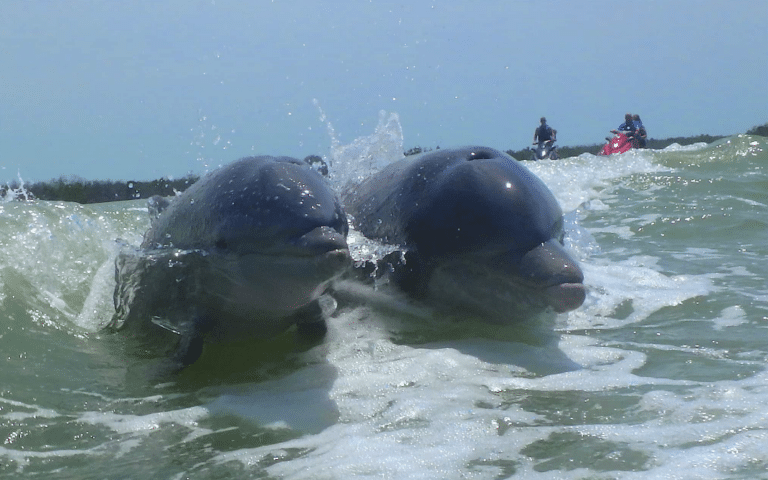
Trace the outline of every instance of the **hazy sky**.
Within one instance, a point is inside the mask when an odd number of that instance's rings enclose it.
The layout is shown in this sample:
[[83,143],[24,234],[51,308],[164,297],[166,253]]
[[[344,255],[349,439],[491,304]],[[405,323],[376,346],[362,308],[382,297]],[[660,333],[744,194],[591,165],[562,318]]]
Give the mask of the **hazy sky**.
[[22,176],[25,181],[45,180],[63,175],[119,180],[178,177],[252,154],[304,156],[329,153],[330,139],[314,98],[327,114],[343,144],[374,131],[380,110],[399,113],[407,148],[481,144],[505,150],[527,147],[542,114],[557,131],[560,145],[597,144],[631,112],[640,113],[651,137],[738,133],[768,120],[768,0],[673,0],[630,2],[604,1],[426,0],[394,1],[360,0],[134,0],[123,2],[100,0],[7,0],[0,11],[0,182]]

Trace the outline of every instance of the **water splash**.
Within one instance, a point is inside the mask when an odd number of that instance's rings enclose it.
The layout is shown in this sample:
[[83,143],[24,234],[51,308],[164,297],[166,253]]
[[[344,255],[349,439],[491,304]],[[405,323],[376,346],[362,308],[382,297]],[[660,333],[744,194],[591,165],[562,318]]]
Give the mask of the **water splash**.
[[[219,131],[219,127],[211,122],[208,116],[199,109],[198,116],[198,125],[190,130],[193,135],[190,146],[197,151],[194,153],[195,159],[203,168],[206,172],[218,166],[219,161],[215,157],[217,156],[215,150],[225,151],[233,146],[231,138],[226,137]],[[236,132],[233,128],[229,133],[233,136]]]
[[5,188],[0,187],[0,203],[15,201],[29,201],[34,199],[34,195],[26,189],[24,181],[19,171],[17,173],[18,182],[10,183],[6,184]]
[[[320,105],[318,100],[314,98],[313,102],[320,112],[319,120],[325,124],[331,141],[330,158],[328,172],[332,187],[339,193],[347,191],[355,185],[379,171],[387,165],[404,157],[403,148],[403,134],[398,114],[380,110],[377,126],[372,134],[356,138],[348,145],[341,144],[335,129]],[[368,262],[372,264],[394,251],[403,251],[403,247],[398,245],[388,245],[365,237],[351,227],[348,240],[351,256],[358,266]]]
[[320,121],[325,123],[331,140],[329,174],[333,187],[338,191],[344,190],[351,184],[358,183],[372,174],[379,171],[391,162],[404,158],[403,141],[403,134],[398,114],[393,112],[380,111],[377,126],[371,135],[358,137],[349,144],[342,145],[333,126],[315,98],[313,102],[320,112]]

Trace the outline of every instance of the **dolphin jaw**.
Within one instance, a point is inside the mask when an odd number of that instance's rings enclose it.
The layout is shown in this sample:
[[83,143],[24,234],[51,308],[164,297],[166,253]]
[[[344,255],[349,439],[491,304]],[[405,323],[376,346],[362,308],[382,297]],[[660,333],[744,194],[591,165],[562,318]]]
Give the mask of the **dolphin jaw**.
[[344,250],[349,250],[345,236],[329,226],[322,226],[316,228],[301,236],[292,243],[308,255],[322,255],[326,253],[336,252]]
[[352,265],[348,251],[344,249],[335,249],[313,256],[248,254],[244,255],[224,254],[210,254],[200,272],[203,296],[209,299],[202,302],[208,305],[216,305],[219,310],[243,318],[267,316],[278,318],[290,314],[320,297],[327,289],[330,283],[342,275]]
[[481,312],[485,312],[490,321],[505,323],[551,308],[558,313],[568,312],[582,305],[586,297],[586,289],[583,283],[583,274],[580,268],[557,240],[552,239],[533,248],[521,256],[512,252],[502,254],[482,255],[468,254],[459,256],[432,271],[429,286],[430,295],[441,299],[439,303],[464,303]]
[[543,290],[544,298],[547,304],[553,308],[558,313],[563,313],[574,310],[582,305],[586,297],[586,290],[584,285],[580,283],[562,283],[547,288]]

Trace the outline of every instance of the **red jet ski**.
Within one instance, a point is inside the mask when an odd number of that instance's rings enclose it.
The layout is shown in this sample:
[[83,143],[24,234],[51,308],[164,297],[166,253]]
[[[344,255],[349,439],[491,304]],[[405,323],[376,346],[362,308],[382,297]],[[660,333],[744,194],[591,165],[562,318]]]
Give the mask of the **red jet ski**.
[[609,155],[617,153],[623,153],[633,148],[632,140],[623,133],[616,133],[614,137],[609,140],[607,144],[603,146],[602,150],[597,155]]

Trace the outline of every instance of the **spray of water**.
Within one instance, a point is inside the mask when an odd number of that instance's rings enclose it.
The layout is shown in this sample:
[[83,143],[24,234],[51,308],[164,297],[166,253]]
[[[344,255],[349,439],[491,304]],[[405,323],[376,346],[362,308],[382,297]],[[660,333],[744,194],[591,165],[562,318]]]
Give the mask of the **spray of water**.
[[349,144],[342,145],[333,126],[320,105],[318,100],[314,98],[313,102],[320,112],[320,121],[325,123],[331,142],[329,169],[329,177],[335,189],[341,191],[377,172],[390,163],[403,158],[403,134],[398,114],[393,112],[388,113],[382,109],[379,113],[378,123],[372,135],[358,137]]
[[233,146],[231,137],[237,132],[233,129],[228,133],[224,132],[222,137],[222,131],[216,124],[212,123],[210,118],[200,109],[198,113],[198,123],[196,127],[190,129],[193,137],[190,143],[190,147],[195,151],[194,153],[197,164],[202,166],[206,172],[219,166],[215,157],[226,151]]
[[[325,124],[331,143],[329,166],[329,177],[332,187],[339,193],[346,191],[364,179],[377,172],[390,163],[404,158],[403,147],[403,134],[398,114],[380,110],[377,126],[372,134],[356,138],[350,144],[344,145],[340,142],[335,129],[320,105],[318,99],[312,100],[320,114],[319,120]],[[394,251],[404,251],[403,246],[383,244],[367,238],[355,231],[352,225],[348,239],[350,254],[358,266],[367,262],[373,263]]]
[[34,195],[26,189],[24,180],[21,176],[20,172],[17,172],[18,183],[13,185],[11,184],[6,184],[5,188],[0,188],[0,203],[19,200],[20,201],[28,201],[34,199]]

